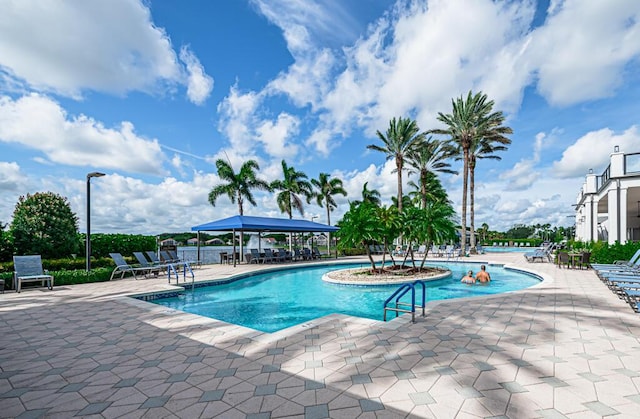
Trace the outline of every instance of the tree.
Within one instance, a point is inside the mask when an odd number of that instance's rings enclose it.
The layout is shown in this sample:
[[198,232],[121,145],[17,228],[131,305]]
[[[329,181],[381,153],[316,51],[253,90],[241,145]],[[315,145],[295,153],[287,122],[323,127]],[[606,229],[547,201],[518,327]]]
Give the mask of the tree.
[[365,182],[361,193],[362,195],[362,201],[358,200],[352,202],[357,205],[361,203],[366,202],[370,203],[375,206],[381,206],[381,196],[379,191],[375,189],[368,190],[368,182]]
[[373,259],[369,245],[376,243],[384,236],[384,228],[377,218],[377,207],[368,202],[363,202],[359,203],[351,203],[349,209],[344,215],[341,221],[337,225],[341,228],[336,234],[339,239],[338,246],[342,249],[352,247],[363,247],[368,257],[372,267],[372,273],[378,273],[375,262]]
[[7,224],[0,223],[0,262],[9,261],[13,254],[13,246],[12,239],[11,235],[9,231],[5,231]]
[[297,210],[304,218],[304,207],[302,197],[306,198],[308,202],[313,195],[312,186],[310,182],[306,180],[308,177],[304,172],[296,171],[294,167],[289,167],[286,162],[282,159],[283,179],[271,182],[271,189],[280,191],[277,196],[277,201],[280,211],[287,214],[292,220],[293,209]]
[[481,231],[483,239],[481,240],[484,242],[486,242],[486,237],[489,230],[489,226],[487,223],[483,223],[481,227]]
[[409,181],[408,185],[415,189],[408,194],[416,204],[423,208],[426,207],[425,202],[450,202],[448,195],[437,176],[433,172],[428,172],[425,177],[419,180],[419,184],[414,183],[413,181]]
[[[317,190],[315,194],[317,204],[321,207],[325,206],[327,214],[327,224],[331,226],[330,214],[337,206],[337,205],[333,197],[335,195],[339,195],[347,196],[347,193],[343,186],[342,180],[337,178],[331,178],[329,174],[325,173],[320,173],[318,179],[312,179],[311,183]],[[330,254],[330,233],[327,233],[327,253]]]
[[465,100],[463,96],[452,101],[453,110],[451,114],[438,113],[437,119],[447,126],[443,129],[432,129],[429,133],[448,135],[451,146],[458,150],[463,159],[463,186],[462,209],[462,231],[461,244],[463,253],[466,253],[466,222],[467,204],[470,157],[470,152],[475,141],[484,138],[492,142],[500,142],[508,140],[504,135],[512,133],[512,129],[502,125],[504,118],[502,112],[493,112],[494,101],[489,101],[486,94],[479,92],[474,95],[470,90]]
[[[215,186],[210,192],[208,198],[211,205],[215,207],[216,199],[222,195],[227,195],[232,203],[238,203],[239,215],[243,216],[243,203],[245,199],[254,206],[257,205],[252,193],[252,189],[264,190],[269,191],[270,189],[269,184],[265,181],[257,178],[256,172],[259,170],[259,164],[254,160],[250,160],[242,164],[239,172],[235,173],[229,162],[218,158],[216,165],[218,172],[218,176],[228,183]],[[243,251],[244,237],[242,230],[240,233],[240,254],[242,255]]]
[[52,192],[44,192],[20,197],[16,205],[10,230],[14,240],[16,254],[38,254],[45,258],[57,258],[68,257],[79,252],[80,244],[78,237],[78,218],[73,212],[67,199]]
[[227,195],[232,203],[238,203],[238,207],[239,215],[243,215],[243,203],[245,199],[254,206],[257,205],[252,193],[253,189],[269,191],[270,189],[269,184],[265,181],[257,178],[256,172],[260,169],[258,163],[254,160],[249,160],[242,165],[239,172],[235,173],[229,162],[218,158],[216,165],[220,179],[228,183],[215,186],[210,192],[208,198],[211,205],[215,207],[217,198],[223,195]]
[[441,142],[429,137],[409,151],[407,155],[407,162],[411,169],[408,172],[409,175],[414,174],[418,174],[419,182],[417,186],[421,197],[421,207],[426,208],[429,191],[429,187],[432,183],[432,177],[436,172],[441,173],[458,174],[455,170],[450,169],[451,165],[445,161],[450,158],[453,150],[445,145]]
[[425,136],[425,133],[419,133],[419,128],[416,122],[408,118],[404,119],[400,116],[397,121],[395,117],[390,121],[389,127],[384,135],[378,130],[377,135],[383,143],[383,146],[373,144],[366,147],[372,150],[383,152],[386,156],[386,160],[394,159],[396,167],[394,171],[397,173],[397,200],[399,211],[402,211],[402,198],[403,194],[402,187],[402,172],[404,169],[405,156],[418,144],[422,142]]

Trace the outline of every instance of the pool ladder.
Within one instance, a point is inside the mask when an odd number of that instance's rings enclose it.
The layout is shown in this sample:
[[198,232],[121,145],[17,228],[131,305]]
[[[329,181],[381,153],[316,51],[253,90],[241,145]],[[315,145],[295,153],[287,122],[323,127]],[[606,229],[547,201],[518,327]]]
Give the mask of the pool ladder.
[[[397,318],[400,313],[411,313],[413,323],[415,323],[415,316],[416,308],[422,309],[422,317],[425,317],[426,288],[423,281],[418,280],[411,283],[405,283],[399,288],[385,301],[383,309],[383,320],[386,321],[387,311],[394,311]],[[420,285],[422,288],[422,305],[416,305],[415,298],[415,289],[416,285]],[[411,291],[411,304],[407,303],[400,301],[400,300],[408,291]],[[395,303],[391,306],[387,305],[395,298]]]

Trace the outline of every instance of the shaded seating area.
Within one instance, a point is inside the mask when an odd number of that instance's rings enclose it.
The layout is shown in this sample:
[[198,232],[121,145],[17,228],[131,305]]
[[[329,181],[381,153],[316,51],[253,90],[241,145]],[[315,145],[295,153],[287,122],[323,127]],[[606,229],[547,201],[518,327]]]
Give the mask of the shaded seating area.
[[[282,248],[276,252],[272,249],[256,249],[258,257],[250,250],[245,255],[242,246],[237,246],[237,233],[246,232],[258,232],[258,240],[260,240],[260,234],[265,232],[274,233],[329,233],[338,231],[337,227],[300,219],[288,219],[261,217],[239,215],[195,226],[190,229],[197,232],[222,231],[233,232],[233,251],[229,254],[221,255],[221,263],[227,262],[235,265],[241,262],[240,255],[249,263],[267,263],[284,262],[296,260],[310,260],[321,257],[320,252],[314,252],[310,249],[299,251],[295,249],[293,255]],[[230,257],[237,254],[239,257]]]
[[13,279],[16,292],[20,293],[22,288],[22,284],[26,282],[40,282],[43,287],[46,285],[48,289],[53,290],[54,281],[54,277],[44,270],[42,266],[41,255],[28,255],[26,256],[13,256],[14,268],[14,272]]
[[110,277],[110,280],[113,280],[116,275],[120,274],[120,279],[124,278],[126,274],[131,274],[136,280],[139,275],[145,276],[148,271],[148,268],[129,264],[121,254],[113,252],[115,253],[108,253],[116,265]]

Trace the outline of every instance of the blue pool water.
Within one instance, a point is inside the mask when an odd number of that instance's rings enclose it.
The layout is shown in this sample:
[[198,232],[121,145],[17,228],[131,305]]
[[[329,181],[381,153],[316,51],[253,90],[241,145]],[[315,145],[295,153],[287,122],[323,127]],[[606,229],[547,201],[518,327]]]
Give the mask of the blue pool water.
[[[332,284],[321,280],[322,275],[332,270],[352,268],[367,265],[342,264],[295,268],[255,275],[226,284],[197,288],[175,297],[156,299],[154,303],[175,309],[216,319],[265,332],[274,332],[333,313],[339,313],[382,321],[384,302],[400,285],[378,286],[353,286]],[[476,263],[438,263],[452,271],[451,277],[427,283],[427,301],[494,294],[526,288],[539,283],[540,279],[536,276],[491,265],[487,268],[493,280],[489,285],[466,285],[459,282],[461,277],[469,270],[478,271],[480,266]],[[416,302],[420,302],[421,292],[416,292]],[[407,295],[405,301],[411,301]]]
[[534,247],[511,247],[489,246],[484,246],[483,248],[485,252],[490,253],[494,253],[517,252],[526,252],[531,251],[535,249]]

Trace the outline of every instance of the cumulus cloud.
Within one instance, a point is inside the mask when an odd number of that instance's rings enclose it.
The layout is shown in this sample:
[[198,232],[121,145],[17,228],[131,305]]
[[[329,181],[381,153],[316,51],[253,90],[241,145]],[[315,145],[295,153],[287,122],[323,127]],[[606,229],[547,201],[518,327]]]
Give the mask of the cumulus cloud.
[[621,152],[633,152],[640,149],[640,132],[638,132],[638,127],[634,125],[618,135],[610,129],[606,128],[596,131],[589,132],[577,140],[564,151],[561,159],[553,164],[554,171],[559,178],[567,178],[586,175],[589,169],[595,169],[593,171],[604,170],[610,161],[610,154],[613,152],[615,144],[619,146]]
[[15,162],[0,162],[0,191],[15,191],[24,185],[24,173],[21,172],[19,165]]
[[568,0],[550,5],[550,14],[545,25],[536,29],[533,34],[530,54],[537,70],[538,79],[538,89],[552,104],[567,105],[581,102],[587,100],[611,96],[616,88],[621,84],[626,63],[640,56],[640,3],[623,0],[615,0],[604,2],[585,2],[578,0]]
[[535,138],[532,158],[528,159],[523,159],[516,163],[513,168],[502,173],[499,177],[507,181],[506,189],[510,190],[514,190],[518,191],[525,190],[531,186],[540,176],[540,172],[536,166],[540,161],[540,154],[544,144],[544,141],[547,137],[545,133],[538,133]]
[[69,0],[61,0],[54,3],[19,1],[5,3],[0,18],[0,74],[5,86],[27,86],[31,89],[79,98],[84,90],[93,90],[115,94],[124,94],[129,91],[138,90],[153,93],[166,91],[176,84],[187,85],[189,98],[198,104],[205,100],[212,86],[212,82],[192,53],[187,53],[185,59],[186,69],[179,63],[168,36],[164,31],[153,24],[148,6],[138,0],[115,0],[107,2],[80,2]]
[[206,74],[203,67],[198,59],[185,45],[180,51],[180,59],[186,66],[188,74],[188,84],[187,95],[192,102],[199,105],[203,104],[210,94],[213,89],[214,83],[213,78]]
[[135,133],[133,124],[125,121],[118,128],[107,128],[101,123],[85,115],[69,116],[59,104],[48,97],[33,94],[14,100],[5,96],[0,98],[0,141],[8,143],[17,143],[43,153],[49,161],[74,166],[87,166],[121,170],[127,172],[160,175],[166,174],[163,168],[164,155],[157,140],[146,140]]
[[298,151],[298,146],[288,141],[290,137],[298,132],[299,120],[295,116],[285,113],[281,113],[278,117],[276,121],[264,121],[261,125],[257,127],[257,132],[258,138],[264,145],[265,152],[273,157],[280,158],[292,157],[296,155]]

